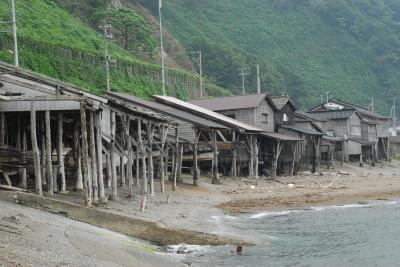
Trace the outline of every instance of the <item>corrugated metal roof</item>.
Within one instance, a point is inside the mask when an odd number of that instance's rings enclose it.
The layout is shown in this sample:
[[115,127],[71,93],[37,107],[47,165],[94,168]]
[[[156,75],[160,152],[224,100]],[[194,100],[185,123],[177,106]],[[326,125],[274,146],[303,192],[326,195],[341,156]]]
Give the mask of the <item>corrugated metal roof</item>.
[[260,134],[261,136],[265,136],[270,138],[282,141],[302,141],[302,139],[297,138],[287,135],[281,133],[269,132],[265,132]]
[[109,92],[105,95],[108,97],[112,97],[136,105],[161,113],[165,115],[170,116],[197,126],[199,127],[206,128],[225,129],[227,128],[223,125],[215,122],[185,111],[181,109],[179,109],[166,105],[159,103],[146,100],[126,93],[118,92]]
[[340,110],[335,110],[319,111],[307,112],[310,118],[317,120],[328,120],[343,119],[347,119],[351,117],[356,111],[355,109],[344,109]]
[[264,130],[260,129],[244,123],[228,117],[207,109],[178,99],[173,97],[165,96],[155,96],[156,101],[158,101],[174,107],[184,109],[189,112],[194,114],[199,115],[205,118],[211,119],[218,123],[222,124],[231,128],[235,128],[246,131],[251,132],[264,132]]
[[218,97],[214,98],[198,99],[190,100],[189,103],[214,111],[218,111],[231,110],[244,109],[255,108],[259,106],[261,102],[265,99],[275,110],[276,108],[274,103],[271,99],[265,92],[261,94],[257,94],[236,96]]

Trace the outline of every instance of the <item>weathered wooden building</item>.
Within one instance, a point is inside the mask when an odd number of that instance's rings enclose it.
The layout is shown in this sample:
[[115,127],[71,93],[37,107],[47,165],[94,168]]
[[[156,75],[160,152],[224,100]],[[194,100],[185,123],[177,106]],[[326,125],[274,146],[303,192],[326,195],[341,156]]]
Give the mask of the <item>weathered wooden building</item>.
[[141,187],[142,194],[146,195],[148,183],[151,188],[150,193],[154,193],[152,162],[152,155],[158,151],[156,146],[166,142],[166,138],[161,131],[168,126],[177,127],[170,117],[163,116],[83,91],[73,86],[48,77],[0,63],[0,186],[15,190],[31,190],[41,195],[46,191],[48,196],[57,193],[66,193],[72,190],[83,190],[86,204],[90,206],[92,202],[105,202],[118,197],[118,187],[127,188],[130,196],[134,186]]
[[[260,145],[258,157],[260,165],[260,174],[276,176],[278,174],[289,173],[293,173],[294,167],[288,171],[282,166],[287,165],[293,166],[296,157],[294,155],[300,139],[296,136],[292,136],[281,133],[277,133],[277,122],[287,118],[292,113],[282,114],[272,99],[268,94],[259,94],[239,96],[221,97],[197,100],[190,100],[191,103],[208,109],[249,124],[266,131],[258,136]],[[241,150],[241,156],[246,159],[247,150]]]
[[355,140],[361,144],[361,150],[363,151],[364,159],[374,164],[376,160],[389,157],[389,134],[390,118],[379,114],[373,111],[356,104],[340,100],[330,100],[329,102],[321,104],[311,109],[310,112],[316,112],[318,111],[323,112],[338,111],[342,110],[346,112],[356,111],[360,122],[360,124],[354,114],[353,119],[353,128],[350,124],[350,131],[347,136],[357,136],[352,138],[353,142]]
[[310,170],[314,172],[317,170],[320,164],[320,159],[322,139],[323,133],[322,129],[311,121],[300,120],[296,120],[296,113],[297,109],[293,100],[288,96],[273,96],[272,99],[277,109],[275,113],[275,129],[276,131],[292,137],[297,138],[302,141],[295,143],[293,147],[285,150],[283,155],[290,155],[289,157],[293,155],[294,160],[290,161],[282,162],[281,170],[290,169],[295,173],[300,170]]

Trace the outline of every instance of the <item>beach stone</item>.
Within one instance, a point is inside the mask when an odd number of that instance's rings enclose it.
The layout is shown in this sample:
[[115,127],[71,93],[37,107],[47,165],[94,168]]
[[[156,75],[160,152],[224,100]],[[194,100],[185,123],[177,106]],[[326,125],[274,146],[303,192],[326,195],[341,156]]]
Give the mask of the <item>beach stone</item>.
[[21,218],[18,216],[16,216],[12,215],[14,216],[6,217],[2,218],[2,220],[10,223],[17,224],[21,224]]

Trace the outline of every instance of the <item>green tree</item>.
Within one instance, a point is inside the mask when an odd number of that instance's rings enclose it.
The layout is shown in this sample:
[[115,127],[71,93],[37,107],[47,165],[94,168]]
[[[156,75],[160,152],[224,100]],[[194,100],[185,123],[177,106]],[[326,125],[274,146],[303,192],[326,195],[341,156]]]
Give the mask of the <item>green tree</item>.
[[101,9],[94,13],[93,20],[99,23],[107,23],[111,24],[113,28],[113,32],[117,38],[117,39],[126,50],[132,50],[138,51],[142,49],[147,52],[152,52],[156,45],[155,41],[153,40],[153,36],[152,30],[150,26],[138,13],[131,9],[121,8],[119,9]]

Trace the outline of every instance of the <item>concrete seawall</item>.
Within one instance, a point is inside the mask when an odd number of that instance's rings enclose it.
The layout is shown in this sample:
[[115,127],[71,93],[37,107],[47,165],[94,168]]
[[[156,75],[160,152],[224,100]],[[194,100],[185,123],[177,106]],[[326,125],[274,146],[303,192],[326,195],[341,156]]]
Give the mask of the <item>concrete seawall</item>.
[[99,209],[94,207],[90,208],[72,203],[39,196],[34,194],[19,192],[0,191],[0,199],[11,202],[61,215],[96,226],[123,234],[149,241],[161,246],[184,243],[194,245],[228,245],[247,244],[246,242],[201,232],[192,231],[169,228],[154,222],[147,221],[128,216],[113,213]]

